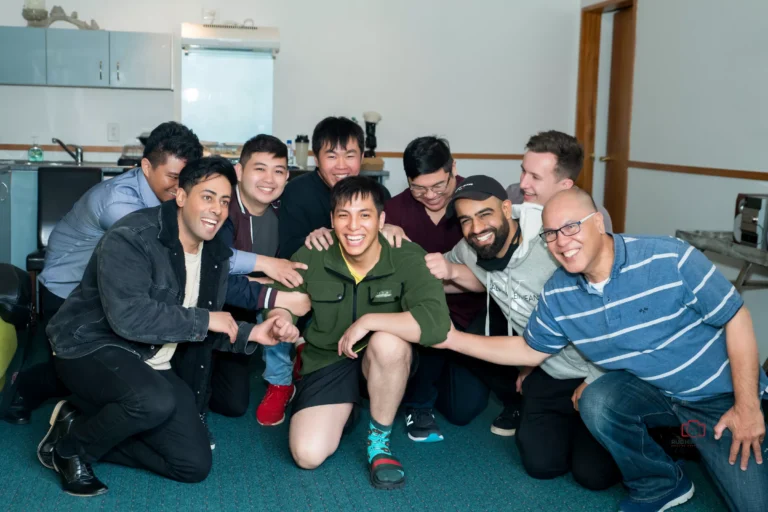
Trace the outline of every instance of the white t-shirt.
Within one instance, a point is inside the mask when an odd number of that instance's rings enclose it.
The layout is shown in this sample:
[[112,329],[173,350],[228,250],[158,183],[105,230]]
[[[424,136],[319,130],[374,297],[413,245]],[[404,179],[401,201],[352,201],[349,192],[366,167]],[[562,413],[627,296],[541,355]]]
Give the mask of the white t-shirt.
[[[183,253],[185,257],[186,277],[185,295],[183,306],[187,308],[196,307],[198,302],[201,267],[201,258],[203,243],[201,243],[196,254]],[[171,370],[171,364],[170,362],[175,352],[177,343],[168,343],[163,345],[159,351],[150,359],[145,362],[155,370]]]
[[598,283],[592,283],[588,281],[588,286],[599,294],[602,295],[605,287],[608,283],[610,281],[610,277],[605,280]]

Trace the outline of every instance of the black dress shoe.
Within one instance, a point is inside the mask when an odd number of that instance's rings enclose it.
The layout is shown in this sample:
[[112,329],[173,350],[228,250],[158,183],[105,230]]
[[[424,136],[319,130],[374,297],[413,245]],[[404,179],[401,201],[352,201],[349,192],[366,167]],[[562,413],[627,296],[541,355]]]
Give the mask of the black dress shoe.
[[109,489],[94,475],[90,464],[83,462],[81,457],[76,455],[71,457],[63,457],[54,449],[51,455],[54,469],[58,472],[61,478],[63,490],[67,493],[74,496],[87,497],[97,496],[106,493]]
[[22,396],[17,394],[2,419],[10,424],[21,425],[27,424],[30,422],[31,412],[27,407]]
[[45,436],[38,445],[37,453],[39,461],[47,468],[54,469],[52,460],[52,456],[55,444],[68,433],[72,425],[73,421],[78,415],[77,410],[65,400],[58,402],[52,413],[49,422],[51,426]]

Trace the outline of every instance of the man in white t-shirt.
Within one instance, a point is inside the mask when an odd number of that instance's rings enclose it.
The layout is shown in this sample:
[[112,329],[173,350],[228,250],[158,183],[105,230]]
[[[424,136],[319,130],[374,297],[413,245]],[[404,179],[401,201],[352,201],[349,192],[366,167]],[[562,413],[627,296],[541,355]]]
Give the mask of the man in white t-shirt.
[[[90,463],[104,461],[142,468],[181,482],[198,482],[206,478],[211,468],[211,449],[205,427],[198,416],[208,393],[212,350],[252,353],[258,343],[265,345],[296,341],[292,324],[272,318],[259,325],[236,323],[229,313],[221,311],[227,294],[230,249],[217,233],[227,217],[236,177],[232,164],[221,157],[208,157],[188,163],[181,172],[176,200],[129,214],[112,226],[97,246],[81,281],[49,323],[47,331],[53,348],[57,373],[74,395],[90,407],[82,414],[65,400],[58,403],[50,420],[51,427],[37,449],[42,464],[59,472],[65,492],[81,497],[104,494],[108,488],[94,476]],[[272,307],[283,301],[275,290],[264,287],[262,304]]]

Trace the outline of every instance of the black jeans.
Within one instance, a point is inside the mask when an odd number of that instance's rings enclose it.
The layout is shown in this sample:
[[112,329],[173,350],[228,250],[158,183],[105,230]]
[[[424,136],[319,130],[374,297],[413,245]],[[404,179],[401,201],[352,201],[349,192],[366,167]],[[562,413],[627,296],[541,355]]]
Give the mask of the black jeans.
[[65,301],[48,290],[44,285],[40,284],[41,306],[42,311],[37,325],[26,352],[23,365],[18,377],[17,392],[24,400],[25,407],[32,411],[37,408],[48,399],[67,396],[70,392],[57,377],[50,346],[45,330],[48,322]]
[[[405,407],[426,408],[436,407],[451,423],[458,425],[466,425],[487,407],[490,391],[494,392],[505,407],[519,407],[523,398],[516,391],[516,383],[518,372],[516,367],[498,365],[449,351],[419,346],[419,369],[409,383],[403,402]],[[507,335],[507,322],[496,302],[491,301],[490,320],[490,335]],[[483,310],[468,327],[466,331],[473,334],[485,335],[485,324],[486,316]]]
[[213,358],[213,370],[211,380],[211,396],[209,402],[210,411],[230,417],[239,417],[244,415],[248,408],[250,393],[250,372],[251,356],[243,354],[238,354],[219,352],[214,351]]
[[582,383],[583,379],[556,380],[540,368],[536,368],[523,382],[523,406],[521,424],[515,437],[525,471],[532,477],[542,479],[551,479],[571,471],[575,480],[581,485],[591,490],[601,490],[607,488],[621,481],[621,473],[608,451],[599,444],[586,427],[579,414],[574,408],[571,398],[575,389]]
[[127,466],[146,469],[168,478],[183,482],[199,482],[206,478],[211,468],[212,460],[210,445],[205,427],[200,419],[193,392],[173,370],[157,371],[126,350],[115,347],[105,347],[85,356],[74,359],[55,358],[56,368],[61,378],[83,405],[83,415],[76,420],[69,433],[61,442],[67,450],[76,452],[87,462],[106,461]]

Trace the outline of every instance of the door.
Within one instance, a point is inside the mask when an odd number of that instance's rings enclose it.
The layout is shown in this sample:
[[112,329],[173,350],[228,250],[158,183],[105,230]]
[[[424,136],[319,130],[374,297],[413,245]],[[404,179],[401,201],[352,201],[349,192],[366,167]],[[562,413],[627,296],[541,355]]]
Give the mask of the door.
[[105,31],[94,30],[48,29],[46,45],[47,55],[47,85],[94,87],[109,85],[109,33]]
[[[582,9],[582,23],[580,49],[576,136],[584,146],[586,156],[583,170],[576,184],[594,194],[596,162],[605,162],[603,204],[611,216],[614,232],[621,233],[625,228],[628,171],[635,41],[636,3],[632,0],[615,0]],[[611,48],[605,153],[596,152],[596,143],[599,71],[601,58],[600,51],[601,36],[604,28],[611,31]],[[607,27],[602,27],[604,12],[616,13]]]
[[121,88],[154,89],[172,90],[172,36],[168,34],[124,32],[110,32],[110,86]]
[[46,85],[46,30],[41,28],[13,27],[0,27],[0,84],[35,85]]

